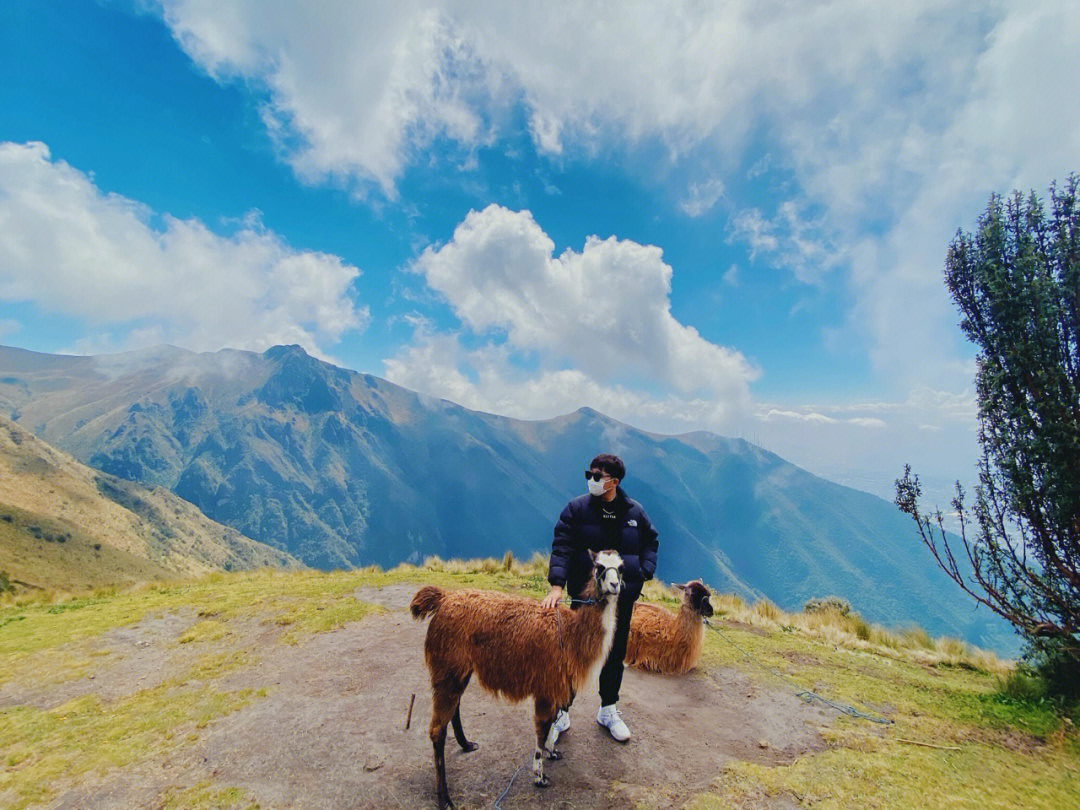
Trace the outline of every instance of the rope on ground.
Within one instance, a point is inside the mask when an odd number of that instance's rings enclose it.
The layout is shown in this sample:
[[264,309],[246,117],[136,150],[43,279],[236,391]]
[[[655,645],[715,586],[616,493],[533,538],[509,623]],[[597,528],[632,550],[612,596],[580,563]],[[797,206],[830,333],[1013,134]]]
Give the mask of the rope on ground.
[[816,700],[846,715],[870,721],[878,724],[887,725],[893,724],[892,720],[862,712],[849,705],[835,702],[802,687],[797,683],[776,669],[765,664],[737,644],[718,627],[713,625],[706,618],[705,625],[718,634],[729,644],[758,666],[782,680],[795,690],[795,694],[806,702],[811,703]]
[[503,810],[501,803],[509,792],[517,776],[526,763],[522,762],[515,771],[506,787],[496,800],[493,805],[494,810]]

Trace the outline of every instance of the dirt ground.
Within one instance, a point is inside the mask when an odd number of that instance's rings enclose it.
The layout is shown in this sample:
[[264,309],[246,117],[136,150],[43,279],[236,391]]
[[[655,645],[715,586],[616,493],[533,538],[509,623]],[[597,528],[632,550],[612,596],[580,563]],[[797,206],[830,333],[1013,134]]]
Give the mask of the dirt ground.
[[[250,637],[255,663],[215,681],[217,689],[267,688],[268,695],[210,724],[195,741],[167,756],[62,789],[47,806],[55,808],[158,808],[167,792],[209,782],[215,786],[240,788],[265,808],[435,808],[434,769],[426,729],[430,711],[430,692],[422,651],[426,623],[413,622],[406,609],[415,585],[359,590],[356,597],[390,608],[334,631],[315,635],[294,646],[277,643],[253,628]],[[626,671],[619,709],[635,735],[625,746],[614,742],[594,721],[599,699],[593,689],[579,696],[572,713],[572,727],[559,741],[565,759],[545,765],[552,784],[543,790],[534,787],[526,764],[501,804],[505,808],[626,808],[639,799],[658,806],[676,806],[708,786],[726,763],[738,759],[779,766],[825,746],[818,730],[832,721],[830,713],[802,702],[787,690],[728,669],[673,678]],[[491,698],[473,684],[463,696],[461,713],[466,734],[481,747],[466,755],[448,738],[446,760],[449,789],[459,809],[490,807],[534,749],[530,703],[511,704]],[[131,688],[144,688],[155,648],[162,666],[177,653],[176,639],[187,623],[156,618],[101,643],[130,646]],[[95,683],[116,682],[101,677],[74,682],[66,692],[95,692]],[[1,702],[44,702],[33,695],[4,694]],[[417,695],[410,730],[403,729],[411,694]],[[765,807],[776,810],[796,806],[780,797]]]

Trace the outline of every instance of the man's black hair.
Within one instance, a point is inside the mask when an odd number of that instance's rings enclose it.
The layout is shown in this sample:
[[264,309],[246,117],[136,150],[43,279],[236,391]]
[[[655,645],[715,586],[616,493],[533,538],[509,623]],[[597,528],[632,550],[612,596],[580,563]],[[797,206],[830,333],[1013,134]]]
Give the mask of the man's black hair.
[[599,469],[611,477],[623,481],[626,469],[624,463],[619,457],[609,454],[600,454],[591,461],[589,467],[591,469]]

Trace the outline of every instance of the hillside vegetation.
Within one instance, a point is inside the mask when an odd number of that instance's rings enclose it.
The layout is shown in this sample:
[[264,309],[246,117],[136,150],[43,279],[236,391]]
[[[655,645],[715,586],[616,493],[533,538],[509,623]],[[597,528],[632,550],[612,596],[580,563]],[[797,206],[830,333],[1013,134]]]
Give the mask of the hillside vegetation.
[[[428,561],[425,565],[328,573],[259,571],[93,592],[79,597],[27,594],[0,603],[0,805],[16,808],[59,805],[199,808],[291,806],[434,807],[426,724],[429,711],[421,649],[423,630],[403,609],[418,583],[499,589],[539,598],[546,590],[544,562],[506,560]],[[1010,664],[954,641],[932,640],[916,630],[899,636],[869,625],[834,602],[809,613],[784,613],[766,601],[751,605],[724,595],[714,597],[719,633],[707,632],[701,666],[683,679],[627,673],[638,698],[625,709],[631,722],[644,711],[643,703],[671,699],[679,709],[637,726],[630,746],[616,746],[596,735],[586,706],[577,715],[542,806],[686,808],[1070,808],[1080,795],[1080,716],[1063,717],[1051,703],[1019,687]],[[502,709],[471,687],[461,713],[481,752],[446,756],[459,808],[488,806],[532,747],[527,708]],[[793,695],[765,666],[822,695],[894,721],[884,727],[803,705]],[[504,802],[505,807],[537,807],[538,795],[522,776]],[[752,712],[774,702],[781,731],[758,730]],[[675,607],[673,593],[651,583],[645,597]],[[401,730],[410,690],[418,694],[410,732]],[[719,706],[728,721],[699,728],[693,724]],[[816,743],[785,743],[808,729]],[[665,764],[659,776],[641,776],[655,760]]]
[[216,570],[239,570],[266,566],[299,567],[289,554],[252,540],[203,516],[195,507],[162,488],[152,489],[89,469],[4,417],[0,417],[0,568],[15,587],[75,589],[197,575]]

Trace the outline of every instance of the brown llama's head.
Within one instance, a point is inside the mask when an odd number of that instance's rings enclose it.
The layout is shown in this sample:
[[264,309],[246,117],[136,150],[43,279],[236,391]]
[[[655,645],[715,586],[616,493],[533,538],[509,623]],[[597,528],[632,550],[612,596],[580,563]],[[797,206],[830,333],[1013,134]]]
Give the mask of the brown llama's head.
[[607,550],[596,553],[591,550],[589,552],[593,565],[593,579],[595,587],[596,598],[600,601],[604,601],[609,596],[616,596],[620,593],[623,582],[623,562],[620,555],[616,551]]
[[701,580],[694,580],[684,584],[676,584],[672,586],[683,591],[683,603],[693,611],[706,618],[712,616],[714,611],[710,599],[710,591]]

